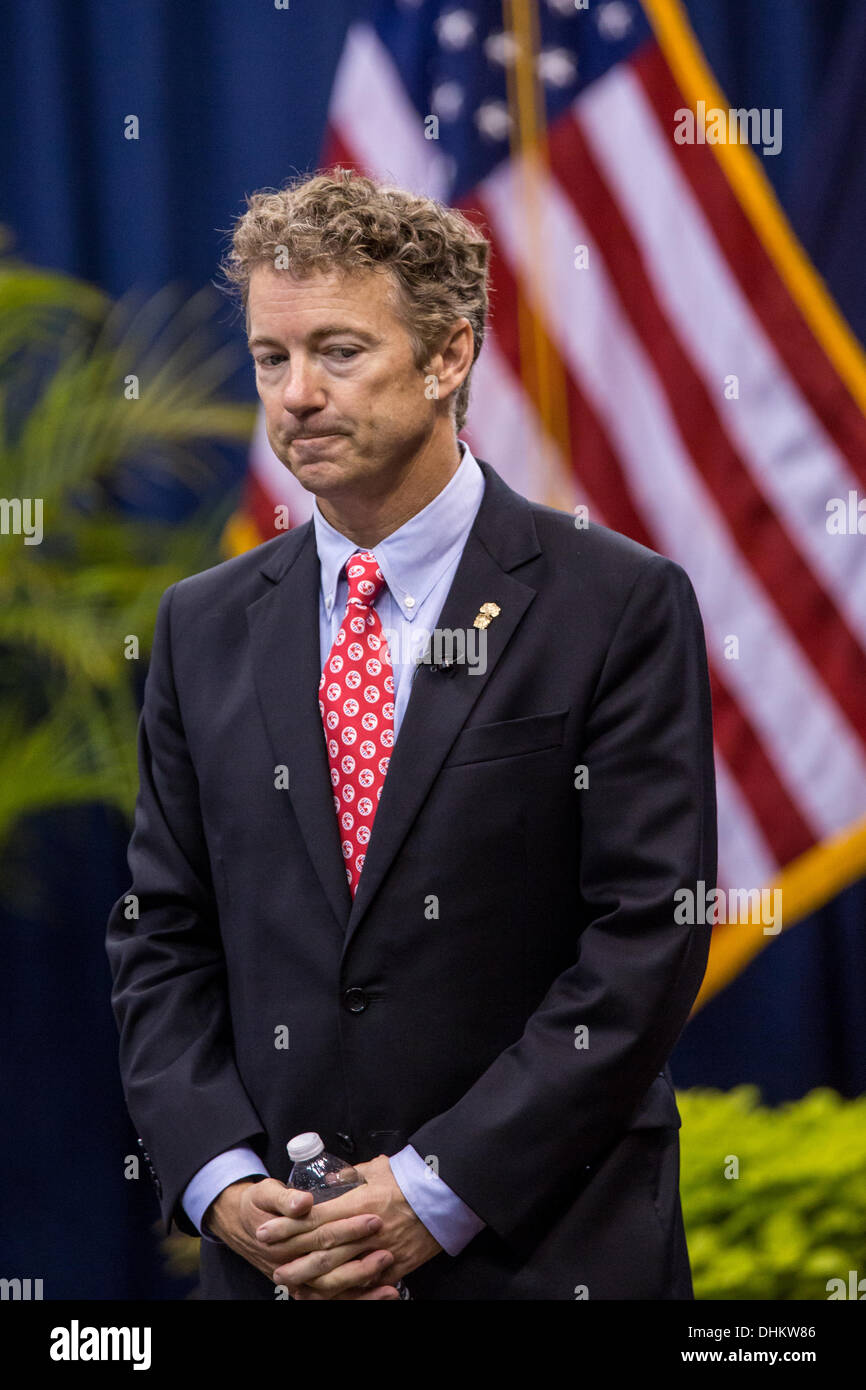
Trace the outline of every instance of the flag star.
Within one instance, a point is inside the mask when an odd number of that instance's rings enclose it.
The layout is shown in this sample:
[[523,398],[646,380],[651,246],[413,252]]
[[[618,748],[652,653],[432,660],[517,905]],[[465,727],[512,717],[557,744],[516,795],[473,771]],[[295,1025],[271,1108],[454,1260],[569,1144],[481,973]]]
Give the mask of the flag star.
[[622,40],[631,28],[633,23],[633,13],[629,5],[622,0],[608,0],[596,10],[596,20],[599,31],[603,38],[613,41]]
[[490,62],[503,66],[512,66],[519,53],[520,45],[514,34],[509,31],[501,31],[489,36],[484,43],[484,53]]
[[550,86],[561,88],[571,85],[576,79],[577,73],[577,65],[574,55],[567,50],[562,48],[542,51],[536,61],[537,72],[544,83]]
[[434,27],[440,43],[443,47],[456,51],[466,48],[474,39],[477,18],[469,9],[455,9],[445,13],[437,20]]
[[512,121],[505,102],[491,100],[482,104],[475,113],[475,122],[481,135],[492,140],[502,140],[507,138]]
[[463,107],[465,95],[464,90],[460,84],[454,81],[439,83],[433,91],[431,97],[431,111],[443,120],[452,121],[456,119]]

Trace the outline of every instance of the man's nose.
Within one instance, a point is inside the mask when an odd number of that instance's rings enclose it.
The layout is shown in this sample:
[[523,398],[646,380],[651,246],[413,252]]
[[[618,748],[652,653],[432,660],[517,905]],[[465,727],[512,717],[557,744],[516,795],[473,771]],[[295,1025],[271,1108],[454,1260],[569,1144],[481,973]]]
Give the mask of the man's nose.
[[294,357],[288,366],[282,385],[282,404],[288,412],[299,415],[321,408],[325,403],[325,397],[318,371],[314,365],[308,361]]

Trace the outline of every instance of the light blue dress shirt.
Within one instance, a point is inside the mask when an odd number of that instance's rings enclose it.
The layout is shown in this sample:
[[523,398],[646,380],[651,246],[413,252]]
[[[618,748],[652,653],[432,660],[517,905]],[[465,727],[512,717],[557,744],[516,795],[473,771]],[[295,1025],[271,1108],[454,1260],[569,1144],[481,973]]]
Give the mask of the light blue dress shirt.
[[[462,460],[449,482],[430,503],[372,549],[386,582],[375,604],[389,645],[395,681],[395,743],[410,695],[415,662],[426,649],[448,593],[485,489],[484,475],[466,443],[458,439]],[[457,1255],[486,1224],[438,1176],[410,1144],[388,1160],[395,1179],[411,1208],[447,1253]],[[320,626],[320,666],[324,665],[345,614],[349,588],[342,570],[349,558],[361,548],[327,522],[315,501],[313,518],[321,577],[319,600]],[[256,1153],[248,1146],[236,1146],[206,1163],[187,1185],[182,1200],[187,1215],[205,1239],[213,1239],[202,1227],[203,1212],[227,1185],[249,1176],[270,1176]]]

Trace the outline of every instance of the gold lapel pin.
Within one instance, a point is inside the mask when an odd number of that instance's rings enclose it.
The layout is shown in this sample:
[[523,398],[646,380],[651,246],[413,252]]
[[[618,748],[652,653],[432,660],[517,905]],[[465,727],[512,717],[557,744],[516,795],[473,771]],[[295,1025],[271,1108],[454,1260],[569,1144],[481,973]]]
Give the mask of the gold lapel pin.
[[487,628],[493,618],[497,616],[501,611],[500,606],[494,602],[486,602],[481,605],[480,610],[474,621],[473,627],[482,629]]

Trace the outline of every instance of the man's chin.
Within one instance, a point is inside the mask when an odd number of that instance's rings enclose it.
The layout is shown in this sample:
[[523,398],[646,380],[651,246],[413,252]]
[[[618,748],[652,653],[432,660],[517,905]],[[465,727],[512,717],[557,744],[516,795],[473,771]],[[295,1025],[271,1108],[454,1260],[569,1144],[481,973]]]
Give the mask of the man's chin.
[[285,465],[300,484],[308,490],[318,494],[326,494],[346,488],[347,472],[344,462],[323,458],[300,459],[296,456],[289,458]]

